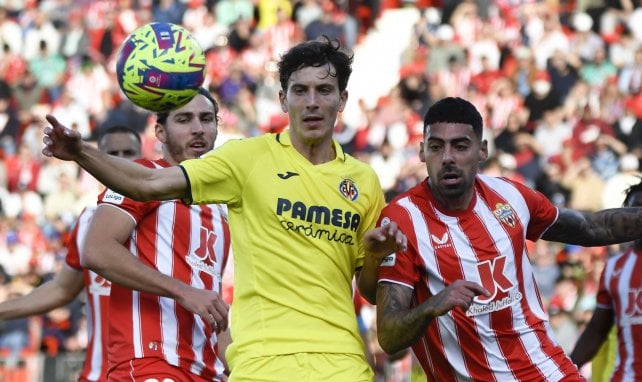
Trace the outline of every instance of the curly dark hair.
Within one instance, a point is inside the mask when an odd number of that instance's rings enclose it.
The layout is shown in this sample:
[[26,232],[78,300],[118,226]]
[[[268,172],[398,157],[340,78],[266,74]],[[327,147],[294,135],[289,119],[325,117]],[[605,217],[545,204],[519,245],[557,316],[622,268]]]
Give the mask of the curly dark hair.
[[[331,40],[328,36],[323,36],[324,41],[314,40],[301,43],[293,47],[282,56],[278,64],[279,75],[282,90],[287,92],[288,82],[291,75],[295,72],[305,67],[320,67],[324,65],[328,65],[328,75],[337,77],[339,89],[342,93],[347,87],[348,81],[352,71],[353,54],[343,50],[338,40]],[[330,71],[330,64],[335,68],[335,74]]]
[[457,97],[446,97],[433,104],[426,113],[424,119],[424,135],[429,125],[440,122],[445,123],[459,123],[471,125],[476,135],[481,139],[483,131],[483,119],[481,115],[474,105],[467,100]]

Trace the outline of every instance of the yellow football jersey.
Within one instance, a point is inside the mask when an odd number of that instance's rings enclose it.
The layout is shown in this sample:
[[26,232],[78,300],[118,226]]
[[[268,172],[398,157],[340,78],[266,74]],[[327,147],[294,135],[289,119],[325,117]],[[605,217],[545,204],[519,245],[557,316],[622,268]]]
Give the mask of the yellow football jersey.
[[384,203],[384,197],[376,174],[368,165],[343,152],[339,144],[334,142],[337,155],[333,161],[314,166],[292,146],[289,134],[284,132],[228,142],[199,159],[189,160],[181,163],[190,185],[192,203],[224,203],[228,205],[235,273],[231,330],[233,341],[227,353],[231,368],[243,358],[305,352],[346,353],[363,354],[364,350],[358,331],[352,299],[352,280],[355,270],[362,266],[364,258],[363,237],[365,232],[374,227]]

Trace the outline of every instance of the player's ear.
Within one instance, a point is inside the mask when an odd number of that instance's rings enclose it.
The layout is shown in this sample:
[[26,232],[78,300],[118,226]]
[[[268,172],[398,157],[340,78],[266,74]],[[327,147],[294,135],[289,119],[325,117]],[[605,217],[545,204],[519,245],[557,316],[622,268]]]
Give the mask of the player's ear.
[[340,94],[340,101],[339,112],[343,112],[344,109],[347,103],[348,96],[348,92],[347,90],[343,90]]
[[488,159],[488,141],[484,139],[485,140],[482,140],[480,148],[480,157],[481,161],[484,161]]
[[288,110],[286,100],[286,95],[285,91],[281,90],[279,92],[279,100],[281,108],[284,113],[288,113]]
[[420,141],[419,152],[419,157],[421,162],[426,162],[425,155],[424,144],[423,140],[421,143]]
[[165,145],[166,141],[166,131],[165,126],[159,123],[155,123],[155,135],[158,140]]

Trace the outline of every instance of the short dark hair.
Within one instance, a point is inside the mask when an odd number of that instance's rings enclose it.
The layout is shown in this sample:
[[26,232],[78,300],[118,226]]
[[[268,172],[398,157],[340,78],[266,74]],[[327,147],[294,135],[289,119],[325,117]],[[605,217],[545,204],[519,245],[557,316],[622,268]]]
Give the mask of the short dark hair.
[[335,74],[328,73],[337,78],[340,92],[344,91],[347,87],[348,81],[352,71],[352,67],[353,55],[343,50],[338,40],[331,40],[328,36],[323,36],[324,41],[316,40],[309,41],[298,44],[293,47],[282,56],[278,64],[279,75],[282,90],[286,91],[290,77],[295,72],[305,67],[319,67],[332,64],[336,70]]
[[481,139],[483,132],[483,119],[481,115],[474,105],[468,101],[458,97],[447,97],[438,101],[431,106],[426,113],[424,119],[424,135],[428,126],[435,123],[459,123],[471,125],[476,135]]
[[[204,96],[213,104],[215,117],[218,121],[219,116],[218,115],[219,110],[219,106],[217,102],[208,90],[202,87],[198,87],[197,94],[200,94]],[[170,111],[161,111],[156,113],[156,122],[162,125],[166,123],[170,113]]]
[[140,144],[142,144],[142,140],[139,132],[127,126],[123,125],[113,125],[103,130],[99,135],[96,141],[99,147],[101,142],[107,135],[121,133],[132,134]]
[[626,191],[626,195],[623,204],[624,207],[628,207],[634,194],[638,192],[642,192],[642,179],[641,177],[641,181],[636,184],[630,186]]

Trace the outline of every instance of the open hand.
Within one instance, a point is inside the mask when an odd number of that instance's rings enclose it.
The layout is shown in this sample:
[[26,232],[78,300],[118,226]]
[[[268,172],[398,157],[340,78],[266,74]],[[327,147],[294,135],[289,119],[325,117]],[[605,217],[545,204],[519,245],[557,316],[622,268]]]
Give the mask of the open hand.
[[210,290],[196,288],[188,286],[176,301],[186,309],[195,314],[199,315],[204,322],[210,325],[212,329],[219,333],[228,328],[228,317],[229,307],[227,303],[221,298],[220,294]]
[[81,151],[82,147],[82,140],[79,132],[75,130],[68,128],[62,124],[52,115],[47,114],[46,119],[52,125],[46,127],[44,130],[43,142],[45,146],[42,151],[45,156],[58,158],[64,160],[75,160]]
[[476,295],[483,295],[490,298],[490,294],[487,290],[477,283],[463,280],[457,280],[429,299],[429,303],[432,307],[434,316],[440,316],[457,307],[463,308],[461,310],[467,311],[472,303]]
[[400,250],[406,250],[407,244],[407,238],[401,231],[395,222],[390,222],[366,232],[364,239],[364,242],[366,253],[380,261],[381,259],[390,254]]

